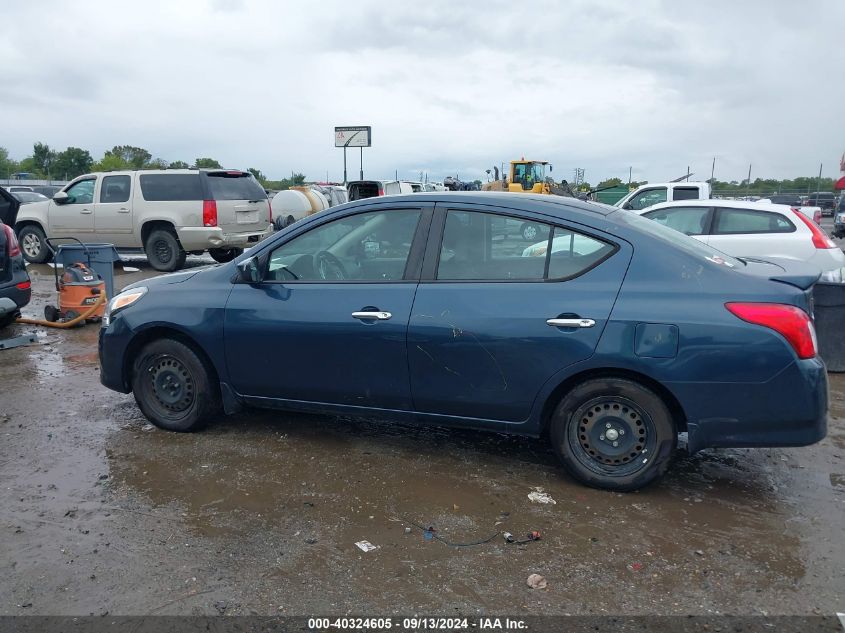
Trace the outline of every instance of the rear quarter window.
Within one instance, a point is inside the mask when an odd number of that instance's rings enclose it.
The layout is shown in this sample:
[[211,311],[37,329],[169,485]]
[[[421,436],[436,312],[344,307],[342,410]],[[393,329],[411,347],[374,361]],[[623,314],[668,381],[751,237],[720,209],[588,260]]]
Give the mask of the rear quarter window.
[[790,233],[796,230],[795,225],[785,217],[779,214],[763,211],[723,208],[718,210],[712,233],[721,235],[740,234]]
[[266,192],[251,174],[231,174],[227,172],[210,172],[206,175],[213,200],[261,200],[267,198]]
[[143,174],[139,177],[141,193],[144,199],[148,201],[189,201],[204,200],[203,192],[199,174]]

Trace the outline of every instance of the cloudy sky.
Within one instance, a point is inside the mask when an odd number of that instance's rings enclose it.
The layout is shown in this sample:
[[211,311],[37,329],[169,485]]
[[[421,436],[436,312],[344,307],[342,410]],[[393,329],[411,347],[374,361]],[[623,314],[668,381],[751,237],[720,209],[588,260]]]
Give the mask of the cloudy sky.
[[[840,156],[845,148],[845,1],[805,0],[798,4],[777,0],[636,0],[428,2],[294,2],[262,0],[29,1],[3,6],[4,37],[0,38],[3,84],[0,94],[0,143],[18,160],[30,154],[35,140],[59,149],[74,145],[90,150],[95,159],[113,145],[132,144],[170,161],[209,156],[232,168],[256,167],[274,179],[300,170],[310,179],[342,179],[342,151],[332,146],[335,125],[372,125],[374,147],[364,150],[364,176],[416,179],[423,170],[434,180],[457,172],[463,179],[484,178],[484,169],[520,156],[551,160],[558,180],[581,166],[592,184],[612,175],[626,178],[630,165],[635,180],[667,180],[691,170],[706,179],[716,156],[716,178],[742,180],[752,162],[752,176],[780,178],[817,174],[821,162],[826,176],[838,176]],[[350,150],[350,178],[357,177],[359,153]]]

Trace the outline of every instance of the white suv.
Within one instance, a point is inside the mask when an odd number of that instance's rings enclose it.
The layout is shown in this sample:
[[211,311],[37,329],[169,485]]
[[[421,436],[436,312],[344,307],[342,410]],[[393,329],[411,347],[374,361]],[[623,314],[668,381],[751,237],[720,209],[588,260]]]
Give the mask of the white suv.
[[153,268],[160,271],[172,271],[182,267],[188,252],[199,254],[206,251],[218,262],[229,261],[241,253],[243,248],[258,242],[272,233],[272,211],[265,191],[250,173],[237,170],[145,170],[86,174],[74,179],[50,200],[21,206],[15,225],[25,259],[33,263],[43,263],[51,257],[44,238],[74,237],[83,242],[111,243],[119,249],[144,249]]

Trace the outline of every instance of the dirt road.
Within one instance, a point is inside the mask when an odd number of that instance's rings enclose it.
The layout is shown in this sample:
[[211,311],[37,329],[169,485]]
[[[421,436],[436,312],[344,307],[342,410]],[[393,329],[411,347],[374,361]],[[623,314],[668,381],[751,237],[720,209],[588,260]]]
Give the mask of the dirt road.
[[[622,495],[577,486],[560,471],[546,442],[487,434],[313,416],[255,412],[225,419],[200,434],[181,435],[154,430],[141,416],[131,397],[112,393],[99,385],[96,351],[97,326],[62,333],[16,325],[3,335],[37,331],[39,344],[0,352],[0,614],[201,614],[426,613],[476,615],[482,613],[545,614],[829,614],[845,610],[845,460],[845,378],[832,375],[830,436],[817,446],[799,449],[710,451],[678,458],[666,480],[642,492]],[[523,545],[506,544],[501,536],[477,546],[453,547],[425,537],[415,523],[454,543],[478,541],[505,530],[518,536],[539,529],[543,539]],[[36,316],[53,294],[49,267],[32,266],[35,299],[26,312]],[[153,273],[140,259],[139,272],[118,276],[118,286]],[[546,589],[529,589],[525,579],[534,572],[546,577]],[[527,495],[539,487],[557,503],[531,502]],[[365,553],[354,544],[364,539],[379,548]]]

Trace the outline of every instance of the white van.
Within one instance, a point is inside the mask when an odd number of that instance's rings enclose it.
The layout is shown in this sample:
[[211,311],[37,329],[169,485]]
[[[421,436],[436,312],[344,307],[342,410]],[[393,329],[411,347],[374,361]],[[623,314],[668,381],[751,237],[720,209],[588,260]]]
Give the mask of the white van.
[[387,195],[394,195],[410,193],[415,193],[411,183],[403,181],[393,180],[360,180],[349,182],[347,188],[349,194],[348,199],[351,201],[368,198]]

